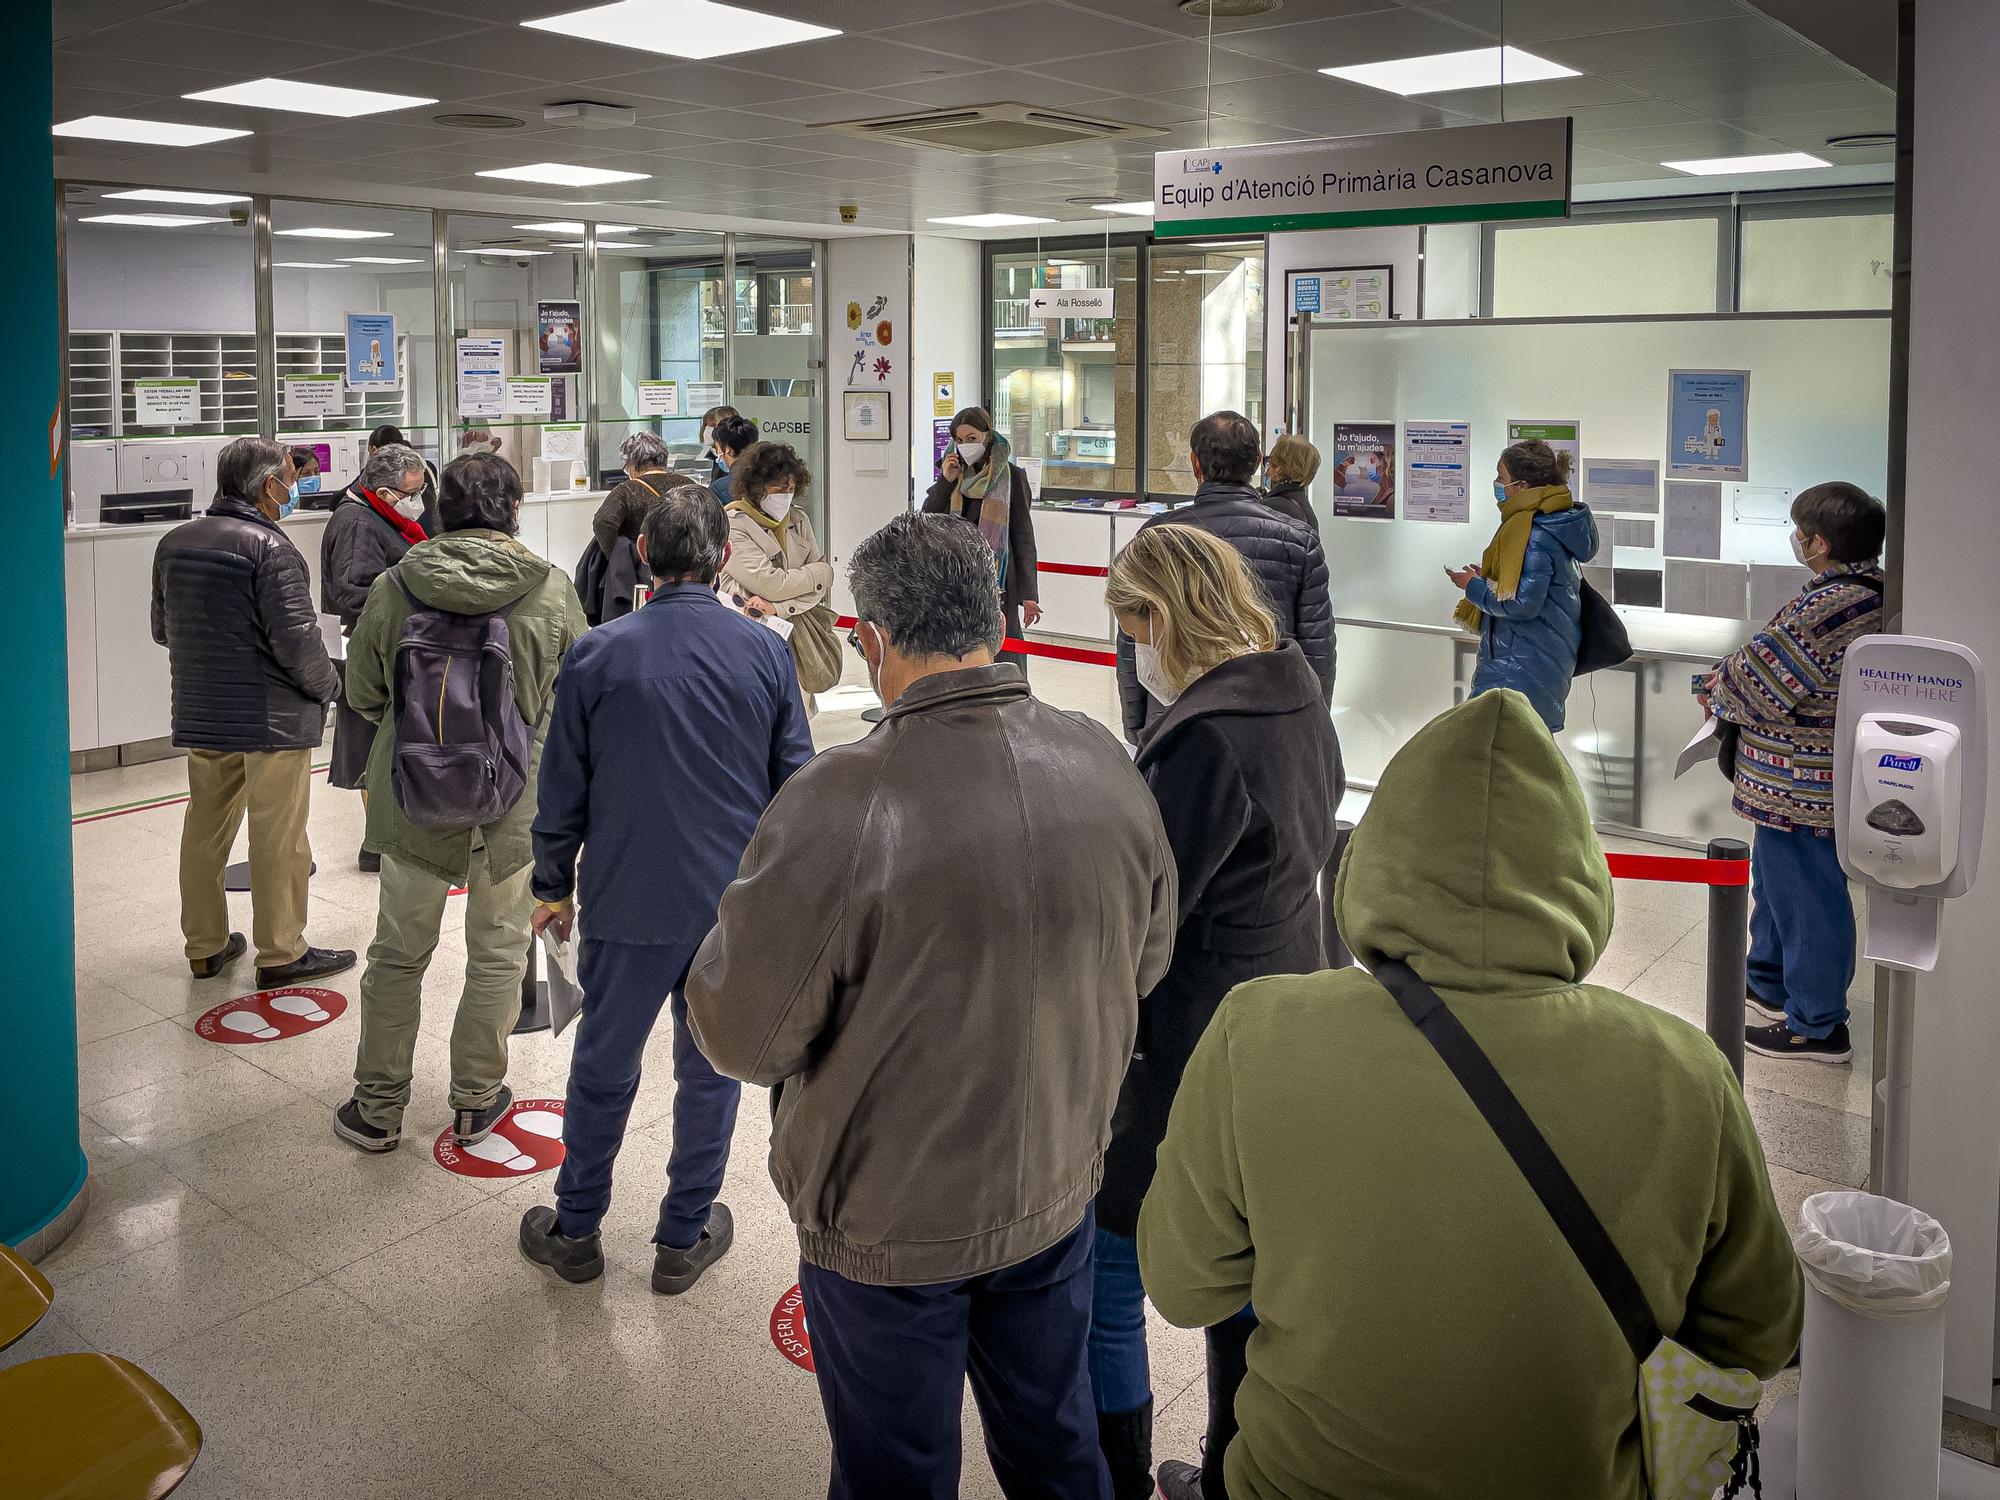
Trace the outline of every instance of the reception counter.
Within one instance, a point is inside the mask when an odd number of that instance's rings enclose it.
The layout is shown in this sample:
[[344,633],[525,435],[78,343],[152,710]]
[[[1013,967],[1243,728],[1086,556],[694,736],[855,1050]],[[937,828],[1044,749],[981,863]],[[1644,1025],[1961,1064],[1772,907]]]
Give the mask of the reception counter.
[[[79,525],[67,532],[65,557],[69,700],[69,743],[72,753],[152,745],[170,734],[170,685],[167,652],[152,640],[150,624],[151,568],[159,540],[179,522],[135,525]],[[590,523],[604,491],[527,497],[521,511],[519,540],[569,573],[591,537]],[[315,602],[319,596],[321,542],[329,512],[299,511],[280,524],[306,558]],[[331,616],[321,619],[331,649],[338,652],[339,628]]]

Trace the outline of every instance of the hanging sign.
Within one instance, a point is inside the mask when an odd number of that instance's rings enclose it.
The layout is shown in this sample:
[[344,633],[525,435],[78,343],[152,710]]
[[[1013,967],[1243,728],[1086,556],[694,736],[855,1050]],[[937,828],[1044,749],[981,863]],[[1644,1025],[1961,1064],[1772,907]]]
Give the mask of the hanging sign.
[[721,381],[689,381],[687,390],[690,412],[698,410],[704,412],[713,407],[723,404],[724,387]]
[[459,412],[462,417],[503,415],[505,409],[505,340],[501,338],[477,337],[462,337],[455,340]]
[[325,374],[289,375],[282,378],[284,415],[287,420],[338,417],[344,415],[345,391],[342,377],[336,373]]
[[581,369],[581,302],[571,300],[557,301],[545,300],[537,303],[538,369],[545,374],[579,373]]
[[1114,303],[1115,288],[1078,288],[1045,287],[1032,289],[1029,295],[1029,317],[1046,320],[1073,318],[1106,318],[1115,316]]
[[504,382],[504,413],[512,415],[532,415],[546,418],[560,413],[554,412],[554,379],[549,376],[507,376]]
[[676,380],[639,380],[637,387],[638,416],[680,416],[680,382]]
[[194,378],[157,378],[153,379],[134,379],[131,384],[134,407],[134,423],[138,426],[177,426],[200,422],[200,382]]
[[346,382],[350,387],[367,386],[381,388],[399,387],[401,383],[397,360],[396,320],[394,314],[349,312],[345,316]]
[[1571,121],[1565,117],[1274,144],[1160,152],[1155,155],[1154,232],[1157,238],[1181,238],[1230,233],[1568,216],[1571,184]]
[[542,429],[542,457],[551,463],[583,460],[585,456],[585,429],[583,424],[546,425]]
[[954,415],[956,410],[955,391],[955,371],[939,371],[933,373],[934,417],[948,418]]

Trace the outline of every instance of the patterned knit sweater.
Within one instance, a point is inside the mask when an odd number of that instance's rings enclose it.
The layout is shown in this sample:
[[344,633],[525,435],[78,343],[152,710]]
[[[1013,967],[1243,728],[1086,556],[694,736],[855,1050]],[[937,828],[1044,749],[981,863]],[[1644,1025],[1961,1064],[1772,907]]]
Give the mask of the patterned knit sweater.
[[1740,726],[1733,804],[1740,817],[1781,831],[1807,830],[1829,838],[1833,832],[1833,742],[1839,682],[1845,651],[1852,640],[1882,629],[1881,592],[1852,581],[1857,577],[1880,578],[1877,564],[1830,564],[1743,647],[1720,662],[1705,684],[1716,717]]

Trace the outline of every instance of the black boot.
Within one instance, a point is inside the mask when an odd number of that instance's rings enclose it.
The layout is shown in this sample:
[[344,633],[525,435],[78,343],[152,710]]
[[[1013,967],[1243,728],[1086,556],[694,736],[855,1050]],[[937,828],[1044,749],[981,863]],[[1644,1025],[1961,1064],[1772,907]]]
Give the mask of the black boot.
[[1100,1445],[1110,1472],[1114,1500],[1153,1500],[1154,1492],[1151,1457],[1154,1405],[1150,1397],[1141,1407],[1118,1413],[1098,1413]]

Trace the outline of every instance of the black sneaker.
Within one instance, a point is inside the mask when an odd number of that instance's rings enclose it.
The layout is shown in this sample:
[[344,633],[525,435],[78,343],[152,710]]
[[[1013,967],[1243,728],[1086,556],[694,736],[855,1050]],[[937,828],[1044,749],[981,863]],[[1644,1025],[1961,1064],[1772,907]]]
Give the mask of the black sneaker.
[[706,1270],[723,1256],[733,1244],[733,1217],[726,1205],[715,1203],[700,1238],[690,1249],[676,1249],[661,1245],[656,1247],[655,1265],[651,1280],[653,1290],[660,1295],[678,1295],[692,1288]]
[[476,1109],[460,1108],[455,1111],[453,1131],[455,1141],[461,1148],[470,1146],[487,1138],[514,1100],[511,1089],[503,1084],[494,1099],[485,1107]]
[[1809,1061],[1828,1064],[1848,1064],[1852,1057],[1849,1030],[1846,1023],[1841,1023],[1824,1039],[1812,1039],[1796,1033],[1783,1021],[1769,1026],[1746,1028],[1745,1043],[1747,1050],[1768,1057]]
[[1203,1500],[1202,1471],[1200,1467],[1182,1461],[1168,1460],[1160,1464],[1157,1473],[1157,1493],[1161,1500]]
[[586,1237],[573,1238],[560,1233],[555,1210],[548,1206],[536,1206],[524,1212],[519,1231],[519,1244],[523,1255],[531,1261],[549,1268],[565,1281],[578,1284],[588,1282],[601,1276],[604,1269],[600,1235],[594,1232]]
[[247,947],[245,936],[241,933],[231,932],[223,950],[206,958],[189,960],[190,968],[195,979],[205,979],[217,977],[227,965],[243,955]]
[[286,987],[343,972],[353,967],[358,960],[355,950],[329,950],[309,946],[299,958],[285,965],[267,968],[259,967],[256,976],[259,989]]
[[337,1108],[334,1123],[336,1134],[359,1149],[372,1153],[385,1153],[396,1149],[400,1140],[400,1130],[386,1130],[367,1123],[361,1113],[358,1101],[351,1098]]
[[364,848],[359,851],[357,859],[357,867],[359,871],[366,873],[379,873],[381,869],[381,857],[379,853]]
[[1749,1010],[1769,1022],[1783,1022],[1787,1015],[1781,1006],[1774,1006],[1762,999],[1753,992],[1746,995],[1746,1005]]

